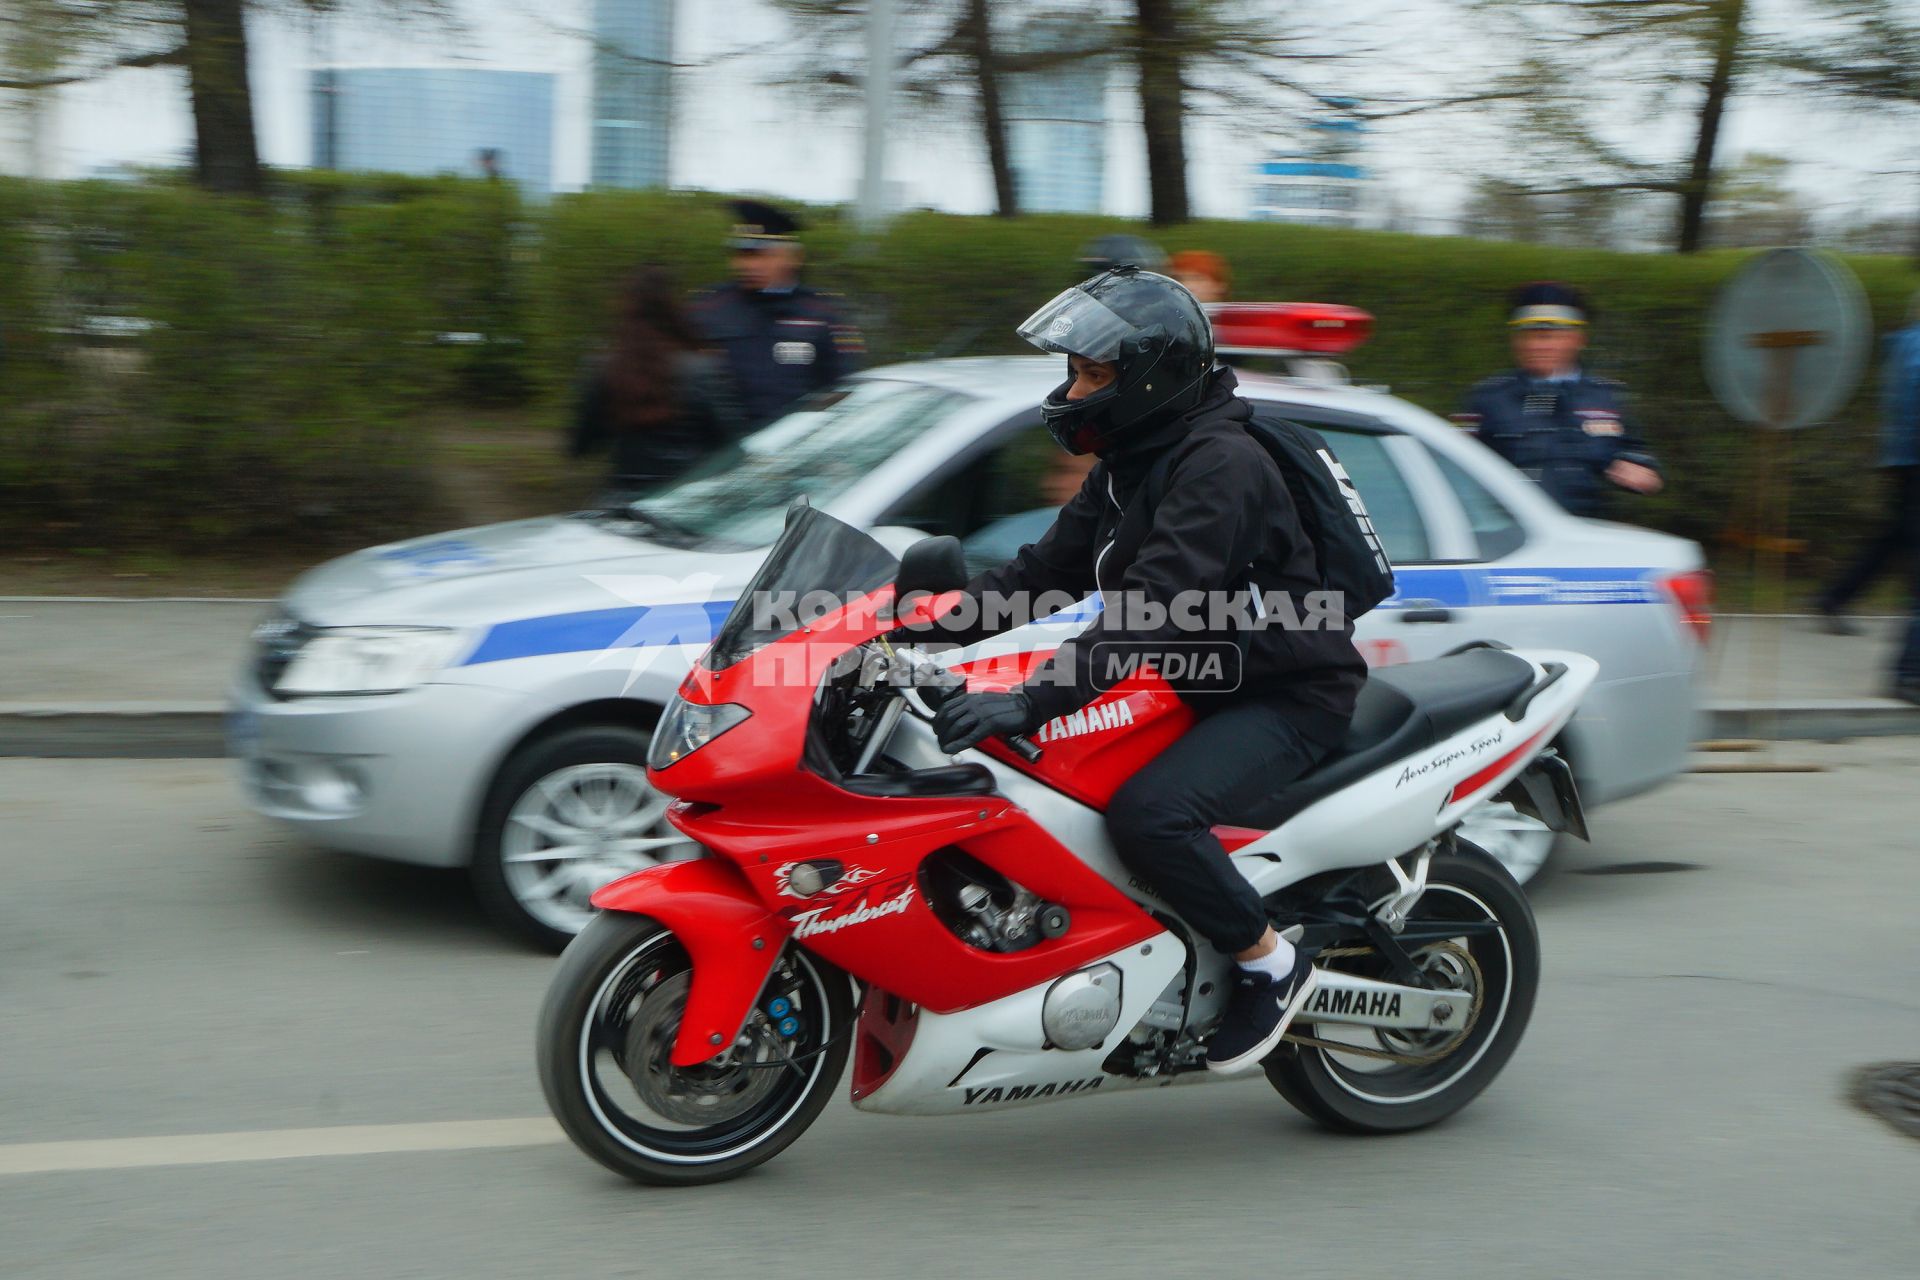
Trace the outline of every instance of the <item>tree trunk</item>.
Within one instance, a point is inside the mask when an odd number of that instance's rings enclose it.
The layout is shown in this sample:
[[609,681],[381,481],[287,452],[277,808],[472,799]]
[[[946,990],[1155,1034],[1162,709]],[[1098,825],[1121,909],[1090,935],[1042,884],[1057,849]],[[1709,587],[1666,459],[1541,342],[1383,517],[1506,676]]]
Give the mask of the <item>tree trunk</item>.
[[980,119],[994,184],[997,216],[1005,218],[1017,217],[1019,213],[1018,197],[1011,164],[1001,96],[1000,74],[992,32],[989,0],[967,0],[963,28],[979,96]]
[[200,186],[213,191],[258,195],[262,185],[248,75],[244,0],[183,0],[191,101],[196,133],[196,176]]
[[1733,91],[1743,29],[1745,0],[1721,0],[1715,22],[1714,60],[1699,115],[1695,149],[1681,193],[1682,200],[1677,233],[1677,252],[1694,253],[1702,247],[1705,215],[1711,198],[1715,153],[1725,107]]
[[1177,40],[1179,0],[1136,0],[1137,30],[1137,56],[1143,126],[1147,155],[1152,224],[1163,226],[1189,221],[1189,214],[1183,122],[1183,60]]

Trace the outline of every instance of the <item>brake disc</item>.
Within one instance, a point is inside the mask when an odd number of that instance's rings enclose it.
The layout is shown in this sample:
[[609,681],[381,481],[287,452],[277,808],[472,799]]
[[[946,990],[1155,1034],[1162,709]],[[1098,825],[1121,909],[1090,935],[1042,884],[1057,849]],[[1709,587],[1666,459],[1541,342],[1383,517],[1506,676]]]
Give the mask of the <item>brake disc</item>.
[[757,1060],[777,1056],[760,1028],[748,1029],[723,1060],[676,1068],[671,1061],[672,1046],[682,1020],[691,974],[683,972],[668,976],[646,993],[626,1030],[621,1059],[634,1090],[642,1102],[659,1117],[672,1123],[703,1127],[726,1123],[756,1108],[779,1084],[780,1072],[756,1068]]

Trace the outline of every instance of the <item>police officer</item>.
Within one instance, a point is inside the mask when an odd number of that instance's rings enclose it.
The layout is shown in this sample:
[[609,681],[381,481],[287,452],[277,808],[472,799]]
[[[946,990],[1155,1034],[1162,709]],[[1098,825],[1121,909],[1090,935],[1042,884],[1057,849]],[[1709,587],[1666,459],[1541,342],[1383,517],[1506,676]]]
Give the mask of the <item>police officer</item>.
[[858,330],[841,319],[827,295],[798,282],[805,251],[794,237],[801,227],[795,218],[764,202],[743,200],[730,203],[737,220],[729,240],[734,281],[703,294],[695,303],[696,322],[706,340],[723,353],[749,426],[756,428],[781,415],[804,395],[833,383],[854,369],[865,348]]
[[1516,368],[1483,381],[1473,388],[1455,421],[1534,480],[1568,511],[1584,517],[1604,514],[1609,486],[1641,494],[1657,493],[1663,485],[1658,463],[1631,429],[1620,383],[1588,374],[1579,362],[1593,314],[1583,295],[1569,285],[1539,281],[1514,291],[1509,325]]

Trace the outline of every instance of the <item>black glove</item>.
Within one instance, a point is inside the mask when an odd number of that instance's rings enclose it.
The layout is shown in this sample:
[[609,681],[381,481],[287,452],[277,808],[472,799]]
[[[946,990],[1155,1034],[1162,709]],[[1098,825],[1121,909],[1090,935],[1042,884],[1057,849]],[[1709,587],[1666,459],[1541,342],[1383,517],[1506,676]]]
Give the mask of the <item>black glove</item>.
[[937,709],[933,724],[941,750],[950,754],[975,746],[990,736],[1023,733],[1033,727],[1034,708],[1029,695],[1017,689],[1007,692],[956,693]]

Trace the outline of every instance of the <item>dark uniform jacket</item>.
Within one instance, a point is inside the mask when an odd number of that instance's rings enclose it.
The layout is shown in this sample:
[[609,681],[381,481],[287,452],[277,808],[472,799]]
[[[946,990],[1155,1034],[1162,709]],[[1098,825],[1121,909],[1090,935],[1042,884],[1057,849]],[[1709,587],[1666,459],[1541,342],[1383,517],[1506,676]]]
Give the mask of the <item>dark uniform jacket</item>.
[[572,456],[579,457],[610,448],[612,456],[611,485],[619,493],[636,493],[682,474],[709,455],[740,438],[747,431],[730,380],[717,357],[689,352],[677,355],[674,382],[677,410],[672,417],[651,425],[628,427],[615,422],[605,375],[605,356],[593,359],[586,366],[577,391],[570,443]]
[[802,284],[782,292],[756,292],[730,284],[710,290],[695,301],[695,321],[708,343],[723,353],[749,426],[754,429],[778,417],[804,395],[827,386],[854,370],[862,348],[858,331],[844,323],[826,296]]
[[[1047,532],[1007,564],[978,576],[966,588],[970,594],[1061,591],[1076,599],[1098,589],[1107,604],[1100,617],[1061,650],[1024,685],[1038,713],[1049,719],[1074,711],[1100,695],[1112,683],[1096,662],[1095,646],[1108,642],[1136,643],[1142,652],[1177,650],[1182,644],[1244,645],[1244,664],[1230,658],[1228,676],[1240,675],[1237,689],[1181,686],[1182,697],[1203,711],[1250,696],[1276,699],[1286,706],[1297,730],[1321,746],[1335,745],[1344,732],[1367,669],[1353,642],[1352,620],[1318,630],[1266,627],[1184,630],[1172,618],[1152,629],[1134,626],[1114,608],[1116,593],[1169,606],[1182,591],[1245,595],[1247,587],[1292,595],[1299,616],[1308,616],[1305,594],[1321,589],[1317,561],[1276,462],[1245,430],[1253,406],[1235,395],[1234,373],[1218,369],[1201,405],[1118,451],[1105,454]],[[1147,520],[1123,527],[1123,514],[1153,464],[1169,449],[1176,453],[1164,494]],[[943,636],[965,644],[991,633],[980,628]]]
[[1455,421],[1535,481],[1554,499],[1576,516],[1603,515],[1610,486],[1603,472],[1619,459],[1658,469],[1658,464],[1634,431],[1625,411],[1622,385],[1581,371],[1575,378],[1559,381],[1537,380],[1516,370],[1488,378],[1473,388]]

